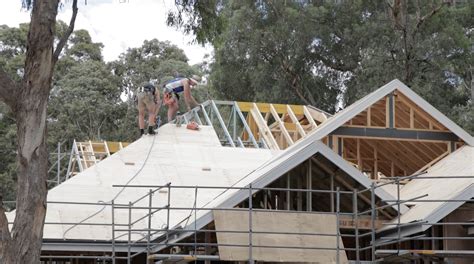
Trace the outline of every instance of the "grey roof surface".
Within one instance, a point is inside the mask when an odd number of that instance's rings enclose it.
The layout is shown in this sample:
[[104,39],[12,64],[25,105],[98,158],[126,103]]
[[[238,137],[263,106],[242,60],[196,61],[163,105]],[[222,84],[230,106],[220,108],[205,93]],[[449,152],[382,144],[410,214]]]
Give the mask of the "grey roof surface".
[[[400,189],[400,198],[403,200],[409,200],[423,195],[427,196],[408,203],[413,207],[400,217],[400,223],[412,223],[420,221],[426,221],[429,223],[436,223],[465,203],[461,201],[474,198],[474,147],[468,146],[463,146],[428,169],[426,173],[415,178]],[[413,225],[408,228],[404,229],[402,235],[406,236],[423,231],[432,226],[431,225]],[[423,177],[442,177],[438,179],[423,179]],[[422,202],[425,200],[439,200],[436,202]],[[396,223],[398,219],[394,219],[391,223]],[[448,202],[445,200],[452,200],[455,202]],[[455,178],[459,176],[465,178]]]

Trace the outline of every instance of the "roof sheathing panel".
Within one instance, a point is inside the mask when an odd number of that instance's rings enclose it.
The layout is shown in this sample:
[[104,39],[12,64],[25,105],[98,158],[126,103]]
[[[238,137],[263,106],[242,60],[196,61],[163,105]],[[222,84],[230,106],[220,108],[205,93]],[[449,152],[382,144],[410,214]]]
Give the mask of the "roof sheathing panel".
[[[443,202],[446,200],[456,200],[471,199],[474,195],[474,147],[468,146],[463,146],[437,163],[427,170],[427,173],[415,178],[401,188],[400,195],[400,199],[405,200],[412,199],[426,194],[427,196],[416,201],[409,202],[412,206],[408,211],[401,216],[400,221],[402,224],[417,221],[437,222],[446,216],[465,202]],[[414,226],[404,231],[404,236],[429,229],[430,225],[423,225],[421,226]],[[424,177],[435,177],[442,176],[444,178],[434,179],[421,179]],[[435,202],[423,202],[423,200],[443,200]],[[456,178],[456,176],[469,176],[472,178]],[[398,219],[394,219],[394,224]],[[446,178],[450,176],[453,178]]]
[[[110,203],[113,198],[116,204],[127,204],[148,193],[149,188],[114,188],[113,185],[165,185],[169,182],[173,185],[202,186],[230,186],[272,157],[276,152],[264,149],[236,148],[222,147],[212,127],[202,126],[200,131],[194,131],[172,125],[164,125],[158,129],[158,136],[144,136],[127,147],[49,191],[48,201],[78,203],[98,203],[98,205],[86,205],[49,203],[45,222],[64,223],[44,226],[44,239],[53,239],[110,240],[112,227],[103,225],[80,225],[71,227],[71,223],[93,223],[111,224],[111,208],[100,203]],[[171,190],[171,207],[193,207],[195,190],[191,188],[184,190]],[[222,190],[199,190],[197,206],[201,206],[223,191]],[[174,226],[187,217],[191,210],[181,210],[170,214],[170,225]],[[162,210],[153,216],[153,228],[161,228],[166,222],[166,210]],[[128,210],[115,210],[115,224],[128,224]],[[157,193],[153,197],[153,206],[165,206],[167,202],[167,191]],[[144,215],[147,210],[133,210],[132,221]],[[147,227],[146,220],[134,225],[134,228]],[[136,206],[148,206],[147,198]],[[11,221],[14,217],[14,211],[7,215]],[[117,240],[128,239],[125,235]],[[134,238],[141,237],[134,234]]]

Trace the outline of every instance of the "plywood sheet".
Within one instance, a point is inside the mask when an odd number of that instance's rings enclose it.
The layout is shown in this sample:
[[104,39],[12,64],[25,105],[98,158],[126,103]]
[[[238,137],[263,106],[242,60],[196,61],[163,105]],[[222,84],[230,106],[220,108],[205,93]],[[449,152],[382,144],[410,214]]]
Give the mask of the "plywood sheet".
[[[337,249],[337,241],[335,236],[308,235],[274,234],[253,234],[252,239],[252,244],[258,247],[253,247],[252,252],[253,259],[259,261],[284,262],[336,263],[337,250],[319,249],[270,248],[263,246],[286,247],[329,248]],[[331,214],[322,214],[278,212],[252,212],[252,231],[269,232],[307,233],[322,234],[336,234],[336,216]],[[232,261],[244,261],[249,259],[249,237],[248,233],[249,227],[249,213],[237,211],[214,211],[214,220],[217,231],[243,231],[246,233],[235,233],[217,232],[217,239],[219,244],[226,244],[243,245],[239,247],[219,246],[219,254],[221,260]],[[339,252],[340,263],[347,263],[347,257],[344,250],[342,241],[339,237],[339,246],[341,250]]]
[[[401,223],[408,223],[416,221],[421,221],[436,222],[443,218],[448,214],[464,203],[460,201],[454,202],[445,202],[449,200],[466,199],[461,197],[466,194],[467,200],[471,197],[474,189],[474,178],[465,177],[463,178],[457,178],[457,176],[474,176],[474,147],[468,146],[464,146],[440,161],[428,169],[426,173],[412,180],[401,188],[400,197],[404,201],[424,195],[428,196],[407,203],[413,206],[399,218]],[[431,226],[423,224],[422,229],[425,230]],[[437,177],[441,178],[421,179],[424,177]],[[394,218],[391,223],[397,223],[398,219]],[[422,200],[436,200],[432,202],[425,202]],[[390,229],[387,225],[384,229]]]
[[[198,132],[168,124],[159,128],[157,136],[144,136],[130,145],[52,189],[48,192],[48,202],[65,202],[63,203],[49,203],[45,222],[57,224],[46,224],[44,228],[44,239],[55,239],[108,240],[112,238],[111,218],[112,208],[101,204],[115,199],[115,204],[127,204],[148,193],[149,188],[117,188],[112,185],[165,185],[169,183],[173,186],[185,185],[198,186],[232,186],[243,177],[269,160],[273,155],[270,150],[260,149],[222,147],[216,134],[212,127],[203,126]],[[188,189],[171,189],[170,207],[192,207],[197,195],[197,207],[204,207],[227,189],[200,189],[196,192],[194,188]],[[172,228],[179,224],[191,214],[193,210],[171,210],[169,224]],[[152,216],[152,228],[157,229],[167,224],[167,210],[161,210]],[[161,190],[153,196],[152,206],[167,206],[168,190]],[[116,209],[114,219],[115,224],[128,224],[128,210]],[[139,219],[146,214],[148,210],[132,210],[132,221]],[[148,217],[133,225],[133,229],[142,229],[147,227]],[[127,232],[115,232],[115,240],[128,240]],[[149,207],[148,197],[135,205]],[[99,203],[95,205],[66,204],[69,202]],[[132,234],[132,239],[142,238],[143,234],[137,232]],[[9,221],[14,221],[15,211],[8,214]],[[84,224],[72,226],[68,223],[82,223]],[[87,223],[104,225],[83,225]]]

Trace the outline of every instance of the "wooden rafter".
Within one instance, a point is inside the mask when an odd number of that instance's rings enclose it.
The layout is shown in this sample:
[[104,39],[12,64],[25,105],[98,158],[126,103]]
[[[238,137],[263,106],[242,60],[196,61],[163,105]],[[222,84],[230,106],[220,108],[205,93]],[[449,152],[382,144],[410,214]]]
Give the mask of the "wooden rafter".
[[395,154],[393,149],[389,149],[385,144],[381,144],[378,142],[372,142],[372,140],[364,140],[364,143],[373,148],[377,148],[378,150],[378,155],[381,156],[385,156],[387,160],[394,161],[394,165],[395,165],[403,170],[410,171],[416,171],[417,166],[413,162],[412,160],[408,159],[401,160],[400,157]]
[[424,145],[420,144],[421,142],[404,141],[403,143],[415,150],[415,152],[426,160],[430,161],[435,157],[439,155],[437,152],[433,151],[429,148],[425,147]]
[[451,152],[447,151],[443,153],[436,158],[431,161],[414,173],[414,174],[418,174],[426,170],[443,158],[447,156]]
[[270,111],[274,118],[276,123],[278,124],[284,137],[286,140],[287,145],[292,145],[294,144],[293,140],[288,132],[279,115],[276,110],[272,104],[270,104]]
[[261,136],[262,136],[267,144],[271,149],[280,150],[280,148],[278,144],[272,134],[270,129],[269,128],[258,107],[254,102],[252,110],[250,108],[250,113],[252,116],[257,126]]
[[325,113],[318,111],[310,107],[306,107],[305,105],[306,110],[308,111],[310,116],[315,120],[316,120],[321,123],[325,122],[328,119]]
[[418,168],[429,162],[431,160],[424,160],[411,149],[410,149],[398,141],[387,141],[383,144],[387,144],[393,148],[396,149],[402,153],[406,154],[404,155],[406,159],[410,159],[416,163],[414,164],[418,166]]
[[[340,183],[345,187],[350,190],[354,189],[355,187],[350,184],[339,175],[338,174],[339,170],[334,171],[329,168],[324,164],[314,157],[310,159],[318,165],[318,166],[329,174],[335,176],[334,179]],[[370,205],[371,203],[370,199],[360,193],[358,193],[358,197],[365,202]],[[380,212],[388,218],[390,219],[393,217],[384,210],[379,210],[379,212]]]
[[428,114],[422,109],[401,93],[397,93],[396,96],[401,101],[409,107],[413,109],[416,115],[420,116],[422,118],[427,122],[429,123],[431,122],[433,126],[433,128],[436,128],[436,130],[448,130],[444,126],[435,119]]
[[287,112],[289,116],[292,121],[296,126],[296,128],[301,137],[307,136],[306,135],[306,133],[303,128],[299,122],[299,121],[294,113],[292,109],[288,104],[287,106]]
[[303,106],[303,109],[304,115],[308,121],[312,128],[312,129],[316,129],[317,127],[317,125],[308,109],[306,106]]

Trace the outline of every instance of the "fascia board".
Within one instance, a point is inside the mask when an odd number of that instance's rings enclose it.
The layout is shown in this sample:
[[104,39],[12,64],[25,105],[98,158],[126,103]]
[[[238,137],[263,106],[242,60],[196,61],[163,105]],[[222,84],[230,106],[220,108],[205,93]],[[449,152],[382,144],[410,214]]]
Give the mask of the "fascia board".
[[[430,223],[436,223],[447,216],[452,212],[464,204],[466,202],[445,202],[436,210],[432,212],[426,218],[426,220]],[[474,196],[474,185],[472,184],[466,188],[452,199],[453,200],[465,200],[472,199]],[[431,226],[427,225],[423,225],[423,231],[429,228]]]

